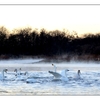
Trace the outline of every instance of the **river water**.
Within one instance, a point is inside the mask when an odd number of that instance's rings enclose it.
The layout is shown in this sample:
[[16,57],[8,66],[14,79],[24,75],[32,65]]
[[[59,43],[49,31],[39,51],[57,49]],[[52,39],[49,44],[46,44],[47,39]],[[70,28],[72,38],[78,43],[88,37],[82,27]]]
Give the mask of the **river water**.
[[[56,80],[54,80],[54,76],[52,74],[48,73],[49,69],[50,71],[54,71],[54,69],[51,62],[49,63],[40,63],[39,61],[43,60],[41,59],[19,59],[15,60],[1,60],[0,63],[0,95],[19,95],[23,96],[29,95],[27,96],[33,95],[31,96],[40,95],[66,95],[70,96],[77,95],[77,96],[82,95],[100,95],[100,65],[99,63],[87,62],[89,63],[84,62],[80,62],[58,63],[54,63],[57,67],[57,73],[61,73],[63,70],[68,69],[67,76],[68,80],[66,82],[66,77],[62,79]],[[20,75],[16,77],[15,74],[14,69],[18,69],[18,71],[21,67],[21,72],[24,73],[27,71],[28,75],[24,75],[22,76]],[[7,68],[8,70],[7,74],[6,72],[5,74],[5,78],[3,81],[2,76],[2,70],[4,69]],[[80,70],[81,72],[81,78],[77,78],[77,70]],[[30,81],[27,81],[28,77]]]

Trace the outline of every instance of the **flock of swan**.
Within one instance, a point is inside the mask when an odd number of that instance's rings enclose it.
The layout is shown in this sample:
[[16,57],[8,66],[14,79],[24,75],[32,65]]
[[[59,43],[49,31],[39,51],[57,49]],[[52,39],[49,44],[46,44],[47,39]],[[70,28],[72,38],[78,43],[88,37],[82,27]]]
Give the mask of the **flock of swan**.
[[[25,81],[27,83],[32,83],[37,82],[37,81],[34,76],[32,76],[30,77],[28,72],[26,71],[27,72],[22,72],[21,69],[21,67],[18,71],[18,69],[13,70],[15,71],[11,73],[7,71],[9,70],[7,69],[3,69],[0,76],[0,80],[3,81],[8,81],[6,80],[11,81]],[[62,70],[61,73],[57,72],[57,67],[53,64],[51,65],[54,67],[54,71],[49,71],[47,72],[53,76],[53,80],[61,80],[68,81],[69,80],[67,76],[67,72],[70,71],[68,69]],[[81,77],[81,73],[79,69],[78,72],[76,74],[76,78],[80,79]],[[41,76],[40,78],[42,78]],[[11,77],[12,76],[14,77]]]
[[[54,76],[54,80],[59,80],[60,79],[66,81],[68,81],[69,80],[67,76],[67,72],[70,71],[68,69],[62,70],[61,73],[59,73],[55,70],[57,70],[57,67],[53,64],[51,65],[54,67],[54,71],[47,71]],[[79,69],[78,71],[74,77],[72,78],[75,79],[81,79],[81,73]]]

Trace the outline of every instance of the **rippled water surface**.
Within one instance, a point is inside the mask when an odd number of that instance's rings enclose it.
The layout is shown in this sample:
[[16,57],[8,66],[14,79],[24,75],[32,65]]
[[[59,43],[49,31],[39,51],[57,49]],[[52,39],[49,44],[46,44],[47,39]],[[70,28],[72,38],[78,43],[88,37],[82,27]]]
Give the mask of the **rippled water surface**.
[[[49,70],[53,71],[54,69],[51,63],[39,63],[38,62],[43,59],[28,59],[24,60],[10,60],[0,61],[0,95],[100,95],[100,64],[92,63],[93,62],[87,63],[78,63],[73,62],[69,63],[54,63],[57,67],[57,72],[61,74],[62,70],[69,69],[69,71],[67,73],[68,82],[67,80],[66,82],[66,77],[62,79],[56,80],[54,78],[52,74],[48,73]],[[26,75],[20,75],[16,77],[15,74],[14,70],[16,67],[19,71],[19,68],[21,68],[21,72],[24,73],[27,71],[29,73]],[[9,69],[7,73],[5,73],[5,78],[3,81],[2,76],[2,70],[5,68]],[[76,76],[77,76],[77,70],[80,70],[81,72],[81,78],[78,79]],[[36,61],[37,63],[35,63]]]

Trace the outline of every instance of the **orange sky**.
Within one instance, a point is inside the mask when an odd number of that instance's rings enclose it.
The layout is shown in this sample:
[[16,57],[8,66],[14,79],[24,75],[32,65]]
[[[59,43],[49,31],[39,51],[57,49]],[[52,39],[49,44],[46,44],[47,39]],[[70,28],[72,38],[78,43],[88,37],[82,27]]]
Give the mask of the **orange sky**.
[[1,6],[0,7],[0,26],[4,25],[6,28],[12,30],[16,28],[24,27],[28,27],[28,26],[33,28],[37,28],[39,29],[44,28],[48,30],[53,30],[57,29],[59,30],[68,29],[70,32],[75,31],[79,34],[88,33],[95,33],[100,32],[100,15],[99,10],[100,12],[100,6],[98,5],[63,5],[3,5]]

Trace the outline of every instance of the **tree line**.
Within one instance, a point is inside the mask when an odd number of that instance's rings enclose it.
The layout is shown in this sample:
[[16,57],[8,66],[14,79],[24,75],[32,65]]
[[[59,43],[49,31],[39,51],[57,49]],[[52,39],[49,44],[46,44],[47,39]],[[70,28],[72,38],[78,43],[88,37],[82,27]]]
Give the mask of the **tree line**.
[[89,54],[92,55],[100,55],[100,33],[94,35],[92,34],[87,34],[83,36],[85,37],[79,37],[76,33],[71,35],[66,31],[61,31],[57,30],[51,31],[46,31],[45,29],[41,29],[39,32],[36,30],[32,30],[31,28],[27,28],[15,30],[11,33],[10,34],[6,33],[8,32],[6,28],[5,27],[1,27],[0,30],[0,55],[11,55],[18,56],[23,55],[40,56],[38,55],[48,56],[61,55],[65,54],[72,55],[70,54],[79,55]]

